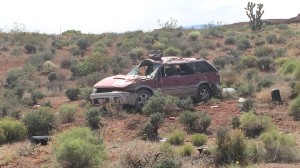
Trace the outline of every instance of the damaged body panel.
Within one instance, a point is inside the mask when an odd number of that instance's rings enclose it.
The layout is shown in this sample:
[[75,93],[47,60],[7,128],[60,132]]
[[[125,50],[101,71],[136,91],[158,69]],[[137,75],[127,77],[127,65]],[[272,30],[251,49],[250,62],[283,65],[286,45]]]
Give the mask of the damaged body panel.
[[207,101],[215,91],[219,89],[220,78],[216,69],[204,59],[172,57],[163,57],[158,59],[146,59],[133,69],[126,75],[118,75],[106,78],[100,81],[94,85],[94,90],[90,97],[93,104],[105,102],[119,103],[125,105],[134,105],[137,109],[141,109],[145,104],[148,99],[153,93],[155,90],[159,90],[166,94],[182,97],[191,97],[198,101]]

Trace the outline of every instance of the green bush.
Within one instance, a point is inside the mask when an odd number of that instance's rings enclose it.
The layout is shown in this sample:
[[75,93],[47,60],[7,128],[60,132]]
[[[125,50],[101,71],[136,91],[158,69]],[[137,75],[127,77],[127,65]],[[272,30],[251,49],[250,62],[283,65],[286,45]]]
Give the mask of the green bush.
[[186,49],[182,51],[181,55],[184,57],[191,57],[193,55],[193,51],[189,48],[186,48]]
[[35,135],[48,135],[50,132],[55,126],[55,119],[54,114],[51,113],[49,107],[43,107],[41,108],[33,111],[29,113],[23,118],[23,122],[24,124],[27,128],[28,133],[30,136]]
[[86,39],[81,39],[77,42],[77,46],[82,50],[86,50],[90,45],[89,41]]
[[277,38],[276,34],[270,34],[266,36],[266,40],[269,44],[273,44],[277,42]]
[[242,38],[238,40],[236,46],[237,44],[237,48],[241,50],[245,50],[251,47],[250,45],[250,41],[249,40],[245,38]]
[[62,124],[67,123],[69,123],[75,120],[74,116],[76,111],[77,111],[77,105],[65,104],[63,104],[59,109],[59,114],[60,120]]
[[274,49],[272,47],[268,46],[258,46],[260,47],[256,47],[254,50],[254,55],[259,57],[268,56],[273,56],[274,54]]
[[26,127],[21,122],[16,120],[12,118],[0,118],[0,144],[6,143],[10,143],[15,141],[19,141],[25,139],[27,130],[26,131]]
[[170,47],[168,48],[164,51],[164,55],[167,56],[179,56],[181,53],[182,52],[178,49],[174,47]]
[[193,41],[196,41],[200,35],[200,32],[198,31],[192,31],[188,33],[188,37]]
[[165,46],[165,44],[157,41],[152,45],[152,49],[157,51],[158,50],[163,50]]
[[247,137],[255,137],[259,136],[262,132],[269,130],[273,128],[273,126],[271,122],[271,118],[265,115],[258,116],[253,113],[254,112],[248,112],[250,113],[246,113],[242,114],[240,118],[241,128],[244,132]]
[[71,168],[90,167],[99,167],[106,157],[103,140],[99,135],[94,135],[92,131],[89,128],[83,127],[81,128],[75,128],[66,131],[59,134],[55,141],[54,146],[54,153],[59,164],[63,167]]
[[271,71],[269,70],[273,69],[274,65],[274,61],[273,58],[269,57],[261,57],[263,58],[259,58],[257,61],[257,65],[258,65],[260,69],[267,71]]
[[81,91],[77,88],[70,88],[66,90],[65,93],[69,100],[74,101],[78,99],[80,92]]
[[275,55],[274,53],[275,57],[284,57],[286,53],[286,49],[284,48],[279,48],[275,49]]
[[26,53],[28,53],[29,54],[37,52],[36,51],[36,47],[34,45],[30,44],[25,44],[24,49],[25,47]]
[[18,79],[22,76],[22,72],[21,71],[16,69],[11,69],[13,70],[9,70],[6,75],[6,83],[8,84],[9,88],[14,88],[17,84]]
[[165,156],[173,157],[175,155],[175,151],[174,148],[170,143],[164,142],[165,143],[161,143],[159,146],[159,151],[163,153]]
[[184,143],[185,136],[184,132],[179,130],[175,130],[173,133],[168,136],[167,141],[169,143],[173,145],[180,145]]
[[101,125],[101,112],[100,110],[96,108],[93,108],[91,109],[86,112],[86,116],[85,118],[87,125],[91,127],[93,129],[98,129]]
[[255,45],[257,46],[261,46],[265,44],[265,40],[262,38],[257,38],[255,41]]
[[193,136],[192,134],[191,140],[193,145],[196,146],[200,146],[204,145],[207,141],[207,139],[208,139],[206,135],[202,134],[194,134]]
[[280,67],[284,64],[290,60],[291,59],[284,57],[280,57],[282,58],[277,58],[275,61],[275,65]]
[[46,96],[40,92],[42,91],[36,90],[34,91],[32,91],[31,94],[31,99],[33,103],[34,104],[38,104],[38,100],[42,99]]
[[243,57],[242,57],[241,61],[243,65],[249,68],[252,68],[256,66],[257,62],[257,57],[256,56],[248,55]]
[[65,69],[69,69],[71,66],[71,60],[69,59],[66,59],[62,60],[62,61],[60,65],[61,68]]
[[236,41],[235,37],[231,36],[227,37],[225,39],[225,44],[230,45],[235,45],[236,43]]
[[144,137],[148,140],[158,140],[158,130],[160,125],[163,121],[163,117],[161,113],[154,113],[153,115],[152,113],[150,117],[144,126],[143,130],[143,134],[147,137]]
[[181,156],[190,156],[195,153],[195,148],[190,144],[186,144],[180,148],[180,152]]
[[160,160],[158,164],[157,162],[156,166],[155,164],[153,168],[181,168],[181,164],[182,165],[180,161],[179,163],[179,161],[172,158],[165,158],[161,160]]
[[132,50],[129,54],[130,58],[133,60],[141,59],[142,57],[145,53],[146,52],[144,48],[139,47],[137,48],[132,49]]
[[48,75],[48,80],[51,82],[58,79],[58,75],[57,72],[50,72]]
[[233,129],[237,129],[240,128],[240,124],[241,125],[239,117],[235,116],[233,116],[231,120],[231,124]]
[[293,116],[294,120],[298,120],[296,121],[300,120],[300,96],[297,96],[295,99],[290,102],[288,109],[288,113],[292,116]]
[[276,42],[280,44],[285,44],[287,40],[283,35],[280,35]]
[[295,138],[290,135],[285,134],[279,132],[275,130],[271,130],[262,134],[259,138],[262,141],[267,152],[265,156],[267,161],[270,162],[284,162],[282,163],[297,161],[299,158],[299,151],[297,148],[297,144]]
[[232,56],[222,56],[214,58],[213,63],[216,67],[218,69],[224,69],[226,65],[232,65],[236,63],[236,61],[234,57]]
[[180,115],[180,122],[187,126],[188,130],[191,131],[200,132],[204,132],[209,126],[211,122],[211,118],[207,113],[199,111],[196,112],[186,111]]
[[234,163],[239,162],[239,164],[244,165],[246,162],[247,157],[245,152],[247,147],[246,140],[242,131],[238,130],[233,130],[229,131],[229,130],[225,128],[221,128],[217,130],[216,146],[216,150],[214,154],[215,156],[215,162],[218,163]]
[[200,117],[197,114],[197,113],[189,111],[187,111],[183,112],[180,116],[179,121],[188,127],[188,130],[191,131],[195,130],[195,128],[196,120]]

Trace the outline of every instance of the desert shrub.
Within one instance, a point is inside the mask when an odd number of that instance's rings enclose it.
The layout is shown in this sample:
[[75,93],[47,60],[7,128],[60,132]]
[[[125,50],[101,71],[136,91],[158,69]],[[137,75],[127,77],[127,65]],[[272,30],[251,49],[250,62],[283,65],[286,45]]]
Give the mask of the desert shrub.
[[262,134],[259,138],[262,141],[267,152],[265,156],[266,160],[269,162],[284,162],[284,163],[298,160],[299,158],[298,159],[299,152],[297,148],[297,144],[295,138],[290,135],[285,134],[279,132],[275,130],[271,130]]
[[251,99],[246,99],[245,101],[240,103],[240,111],[243,112],[247,112],[251,111],[254,107],[254,101]]
[[279,48],[275,49],[275,55],[274,53],[275,57],[284,57],[286,53],[286,49],[284,48]]
[[81,91],[77,88],[70,88],[66,90],[65,93],[69,100],[74,101],[78,99],[80,92]]
[[222,69],[227,65],[232,65],[236,63],[236,61],[234,57],[232,56],[219,56],[221,57],[217,57],[213,60],[213,64],[217,67],[215,68]]
[[147,137],[144,137],[148,140],[158,140],[158,131],[159,127],[163,120],[163,117],[161,113],[154,113],[153,115],[152,113],[150,117],[144,126],[143,130],[143,134]]
[[258,116],[253,113],[254,112],[248,112],[250,113],[245,113],[241,115],[240,120],[241,124],[241,128],[244,132],[247,137],[255,137],[259,136],[262,132],[272,129],[273,126],[271,122],[271,118],[265,115]]
[[168,48],[164,51],[164,55],[169,56],[176,56],[180,55],[181,51],[178,49],[174,47],[170,47]]
[[287,40],[284,36],[280,35],[276,42],[282,44],[286,43]]
[[268,46],[258,46],[260,47],[256,47],[254,50],[254,55],[259,57],[268,56],[273,56],[274,54],[274,49],[272,47]]
[[165,116],[169,116],[172,114],[177,112],[181,109],[190,109],[193,107],[193,103],[191,99],[192,98],[184,99],[180,99],[177,97],[166,95],[165,95],[158,91],[159,92],[155,92],[153,96],[151,96],[142,110],[144,114],[149,115],[155,113],[161,113],[165,115]]
[[197,114],[197,113],[189,111],[187,111],[183,112],[180,116],[180,117],[179,121],[185,125],[186,125],[189,131],[191,131],[195,129],[194,126],[195,128],[195,124],[196,120],[200,117]]
[[103,56],[99,53],[93,53],[89,58],[85,59],[85,61],[81,63],[80,63],[76,60],[71,60],[71,72],[76,76],[85,76],[96,71],[99,71],[104,70],[105,72],[109,62],[109,58]]
[[24,49],[25,47],[25,49],[28,54],[35,53],[36,51],[36,47],[34,45],[30,44],[25,44]]
[[43,107],[41,108],[33,111],[29,113],[23,118],[23,122],[24,124],[27,128],[28,133],[30,136],[33,135],[48,135],[50,132],[55,126],[55,116],[50,112],[50,108],[48,107]]
[[174,147],[169,143],[166,142],[162,143],[159,145],[159,151],[163,153],[165,156],[168,156],[173,157],[175,155],[175,151]]
[[243,57],[242,57],[241,61],[243,65],[249,68],[252,68],[256,66],[257,62],[257,57],[252,55],[247,55]]
[[180,151],[181,156],[190,156],[195,153],[195,148],[190,144],[186,144],[184,145],[179,149]]
[[44,74],[48,74],[47,75],[51,72],[55,71],[59,69],[59,67],[51,61],[47,61],[43,63],[40,70],[42,70],[43,75]]
[[9,70],[6,75],[6,82],[10,88],[14,88],[17,84],[17,80],[22,76],[22,72],[21,71],[16,69],[11,69],[13,70]]
[[270,34],[266,36],[266,40],[269,44],[273,44],[277,42],[277,38],[276,34]]
[[153,168],[181,168],[181,164],[182,165],[180,161],[179,163],[179,161],[172,158],[163,158],[165,159],[161,159],[156,165],[155,164]]
[[152,49],[157,51],[158,50],[163,50],[165,46],[165,44],[157,41],[152,45]]
[[193,55],[193,51],[189,48],[186,48],[186,49],[182,51],[181,55],[184,57],[191,57]]
[[69,59],[66,59],[62,60],[62,61],[60,65],[61,68],[68,69],[71,67],[71,60]]
[[37,90],[33,91],[31,93],[31,99],[33,103],[34,104],[38,104],[38,101],[44,98],[45,96],[41,91]]
[[289,25],[284,23],[283,23],[276,25],[277,28],[281,30],[285,30],[289,29]]
[[194,134],[193,136],[192,134],[191,140],[193,145],[196,146],[200,146],[204,145],[207,141],[207,136],[203,134]]
[[211,121],[211,118],[207,113],[199,111],[196,112],[186,111],[180,115],[180,122],[184,124],[188,129],[190,131],[200,132],[204,132],[210,125]]
[[81,39],[77,42],[77,46],[82,50],[86,50],[90,45],[89,41],[86,39]]
[[273,84],[273,80],[269,77],[270,78],[266,77],[264,78],[259,78],[257,85],[257,90],[259,91],[263,88],[268,88],[272,86]]
[[205,49],[209,49],[213,50],[217,47],[215,43],[211,40],[204,40],[203,42],[203,46]]
[[256,89],[254,83],[250,81],[251,82],[243,83],[237,87],[237,90],[238,96],[246,97],[253,96],[256,90],[254,89]]
[[85,118],[87,125],[91,127],[92,129],[96,129],[100,128],[101,124],[101,113],[100,109],[94,108],[91,109],[86,112],[86,116]]
[[225,128],[219,128],[217,131],[216,146],[216,150],[214,154],[216,163],[234,163],[239,162],[243,166],[246,162],[246,157],[247,159],[246,152],[246,146],[247,148],[246,140],[242,131],[236,129],[234,130],[229,131],[229,129]]
[[129,54],[130,58],[133,60],[141,59],[142,57],[145,53],[146,52],[144,48],[138,47],[133,49],[132,49],[130,53]]
[[51,82],[58,79],[58,75],[57,72],[50,72],[48,75],[48,80]]
[[77,111],[77,105],[65,104],[63,104],[59,109],[59,114],[60,120],[62,124],[67,123],[69,123],[75,120],[74,116],[76,111]]
[[90,94],[92,94],[93,90],[93,88],[81,88],[80,91],[80,98],[87,101],[90,101]]
[[275,65],[280,67],[284,64],[290,60],[291,59],[284,57],[280,57],[282,58],[277,58],[275,61]]
[[198,31],[192,31],[188,33],[189,40],[190,38],[192,41],[196,41],[200,35],[200,32]]
[[238,40],[236,46],[237,44],[237,48],[241,50],[245,50],[251,47],[250,44],[249,40],[245,38],[242,38]]
[[257,81],[259,76],[258,75],[259,73],[257,69],[248,69],[245,73],[243,77],[245,79],[243,80],[250,81]]
[[272,69],[273,69],[274,63],[274,62],[273,58],[269,57],[262,57],[257,60],[257,65],[258,65],[260,69],[267,71],[268,71]]
[[95,44],[94,52],[98,52],[104,54],[108,52],[108,49],[106,45],[103,41],[100,41]]
[[288,109],[288,113],[296,120],[300,120],[300,96],[297,96],[295,99],[290,102]]
[[232,85],[233,85],[238,82],[238,81],[240,77],[240,75],[236,72],[233,70],[226,70],[218,72],[220,73],[221,81],[222,84],[226,85],[226,87],[232,87]]
[[265,40],[262,38],[257,38],[255,41],[255,45],[257,46],[261,46],[265,44]]
[[300,63],[299,61],[295,60],[289,60],[287,61],[283,64],[282,65],[279,70],[279,72],[283,73],[284,74],[291,74],[295,77],[297,77],[295,78],[299,77]]
[[95,135],[89,128],[83,127],[81,128],[74,128],[70,130],[65,131],[58,135],[57,139],[55,140],[54,149],[54,153],[57,160],[59,164],[63,167],[71,168],[90,167],[97,167],[103,162],[106,157],[103,140],[99,135]]
[[26,136],[26,131],[27,133],[26,127],[21,122],[16,120],[12,118],[0,118],[0,144],[23,140]]
[[199,52],[200,56],[205,59],[206,59],[209,54],[207,50],[205,49],[200,51]]
[[225,39],[225,44],[230,45],[235,45],[236,43],[236,41],[235,37],[231,36],[227,37]]
[[167,141],[169,143],[173,145],[180,145],[184,143],[185,136],[184,132],[179,130],[176,130],[168,136]]
[[233,129],[236,129],[240,128],[241,122],[240,124],[240,120],[238,116],[233,116],[231,119],[231,124]]

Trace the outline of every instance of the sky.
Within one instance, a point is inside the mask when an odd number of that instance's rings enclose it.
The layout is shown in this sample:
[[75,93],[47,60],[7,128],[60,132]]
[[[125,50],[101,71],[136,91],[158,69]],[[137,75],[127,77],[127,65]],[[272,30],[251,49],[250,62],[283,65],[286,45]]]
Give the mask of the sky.
[[[245,8],[249,0],[2,0],[0,4],[0,31],[10,31],[13,27],[14,23],[25,26],[26,31],[53,34],[59,34],[67,30],[79,30],[84,33],[91,33],[98,34],[108,32],[113,32],[120,33],[128,31],[134,31],[138,30],[149,31],[160,27],[157,20],[159,20],[164,23],[172,18],[177,20],[177,26],[187,26],[220,22],[223,24],[229,24],[249,20],[245,13]],[[283,1],[277,0],[252,0],[251,2],[264,4],[265,13],[263,14],[262,19],[281,19],[295,17],[300,13],[300,0],[287,0]]]

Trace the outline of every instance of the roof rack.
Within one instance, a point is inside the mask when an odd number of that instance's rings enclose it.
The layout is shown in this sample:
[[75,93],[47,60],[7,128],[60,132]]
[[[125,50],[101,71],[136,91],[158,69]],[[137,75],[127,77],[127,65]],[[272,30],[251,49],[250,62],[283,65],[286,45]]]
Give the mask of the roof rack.
[[149,58],[156,60],[161,60],[161,58],[163,55],[162,51],[160,50],[154,51],[156,50],[151,50],[151,51],[148,56],[149,56]]

